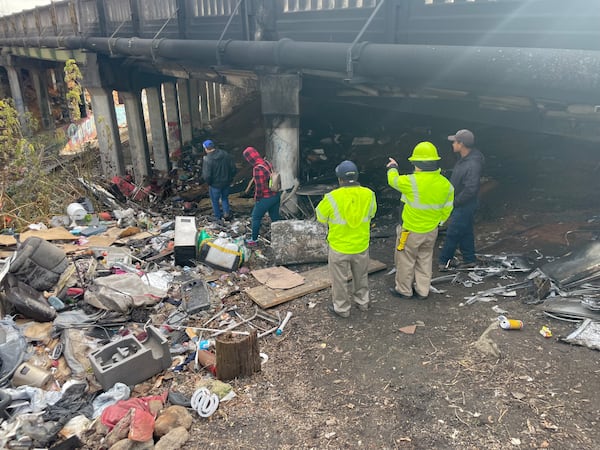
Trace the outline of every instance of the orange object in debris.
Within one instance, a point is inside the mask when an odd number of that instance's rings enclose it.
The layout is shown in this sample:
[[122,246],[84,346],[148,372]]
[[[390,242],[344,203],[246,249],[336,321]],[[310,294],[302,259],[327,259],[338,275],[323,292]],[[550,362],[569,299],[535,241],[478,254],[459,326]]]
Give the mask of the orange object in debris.
[[108,221],[112,220],[112,217],[110,213],[108,212],[100,212],[98,215],[99,218],[104,221]]
[[197,350],[197,356],[198,364],[203,368],[209,370],[212,374],[216,376],[216,355],[211,352],[207,350]]

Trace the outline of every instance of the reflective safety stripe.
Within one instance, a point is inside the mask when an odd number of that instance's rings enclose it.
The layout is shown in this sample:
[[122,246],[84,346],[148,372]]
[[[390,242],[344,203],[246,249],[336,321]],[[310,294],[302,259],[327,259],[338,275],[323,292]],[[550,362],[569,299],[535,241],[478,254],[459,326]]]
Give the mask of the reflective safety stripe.
[[347,223],[341,216],[339,212],[338,206],[335,200],[331,194],[332,193],[329,193],[325,195],[325,196],[330,203],[332,207],[333,211],[333,216],[329,221],[330,224],[346,225]]
[[[343,225],[347,225],[347,220],[343,219],[339,211],[338,206],[332,194],[330,192],[324,196],[330,203],[332,207],[333,211],[333,217],[329,221],[330,224]],[[373,209],[375,207],[373,199],[372,199],[370,207],[369,214],[367,217],[363,217],[362,222],[369,222],[372,215]]]
[[[373,194],[367,220],[370,219],[368,218],[374,217],[374,208],[376,208],[376,206],[375,195]],[[367,221],[366,220],[362,220],[365,221]]]
[[[453,205],[453,201],[449,201],[450,194],[447,198],[445,203],[439,204],[425,204],[421,203],[417,184],[415,175],[414,174],[408,175],[408,177],[411,183],[412,189],[415,198],[411,201],[405,194],[402,194],[401,200],[405,203],[413,208],[423,210],[438,210]],[[453,187],[450,188],[449,194],[454,191]]]

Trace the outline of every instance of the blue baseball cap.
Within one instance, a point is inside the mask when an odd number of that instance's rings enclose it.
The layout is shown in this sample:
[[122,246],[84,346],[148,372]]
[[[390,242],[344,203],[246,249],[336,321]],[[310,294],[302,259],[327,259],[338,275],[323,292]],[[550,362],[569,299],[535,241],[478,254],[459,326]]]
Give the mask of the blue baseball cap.
[[337,177],[344,180],[351,181],[356,181],[358,178],[358,170],[356,165],[351,161],[345,160],[336,167],[335,172]]
[[214,142],[211,140],[206,140],[203,142],[203,146],[206,150],[206,148],[214,148]]

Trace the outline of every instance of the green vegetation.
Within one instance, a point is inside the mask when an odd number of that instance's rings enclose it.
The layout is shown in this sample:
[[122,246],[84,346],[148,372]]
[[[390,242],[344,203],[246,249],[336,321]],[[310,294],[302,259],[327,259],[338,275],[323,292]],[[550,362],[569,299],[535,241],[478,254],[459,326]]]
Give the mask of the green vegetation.
[[80,105],[82,104],[81,99],[83,91],[81,84],[82,76],[81,72],[74,59],[70,59],[65,62],[64,72],[65,76],[64,79],[67,90],[66,97],[72,121],[78,121],[81,117]]
[[19,232],[32,223],[43,222],[47,224],[51,216],[65,214],[65,209],[70,199],[75,199],[81,195],[81,186],[77,186],[75,176],[82,176],[81,170],[91,167],[90,163],[77,161],[78,171],[62,170],[63,161],[51,156],[48,150],[55,143],[54,138],[47,135],[35,135],[38,123],[29,115],[24,118],[28,131],[32,133],[31,137],[25,136],[19,116],[11,99],[1,99],[0,104],[0,229],[11,228]]

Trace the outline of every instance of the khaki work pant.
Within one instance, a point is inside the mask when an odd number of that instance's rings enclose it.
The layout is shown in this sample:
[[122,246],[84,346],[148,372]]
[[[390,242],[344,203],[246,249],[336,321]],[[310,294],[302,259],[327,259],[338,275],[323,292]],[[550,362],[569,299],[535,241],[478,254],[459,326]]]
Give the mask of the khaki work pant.
[[395,288],[397,292],[409,297],[413,295],[413,283],[414,289],[418,295],[427,296],[429,292],[432,274],[432,261],[434,248],[438,233],[437,228],[427,233],[420,233],[410,232],[407,239],[403,250],[397,250],[401,234],[403,230],[401,224],[397,228],[397,236],[394,262],[396,266],[395,283]]
[[[368,273],[369,255],[368,249],[361,253],[355,254],[342,254],[329,247],[328,262],[328,267],[332,285],[332,301],[335,312],[341,315],[349,315],[351,307],[353,302],[362,307],[368,307],[369,303]],[[352,280],[347,282],[348,269],[350,269],[352,276]]]

